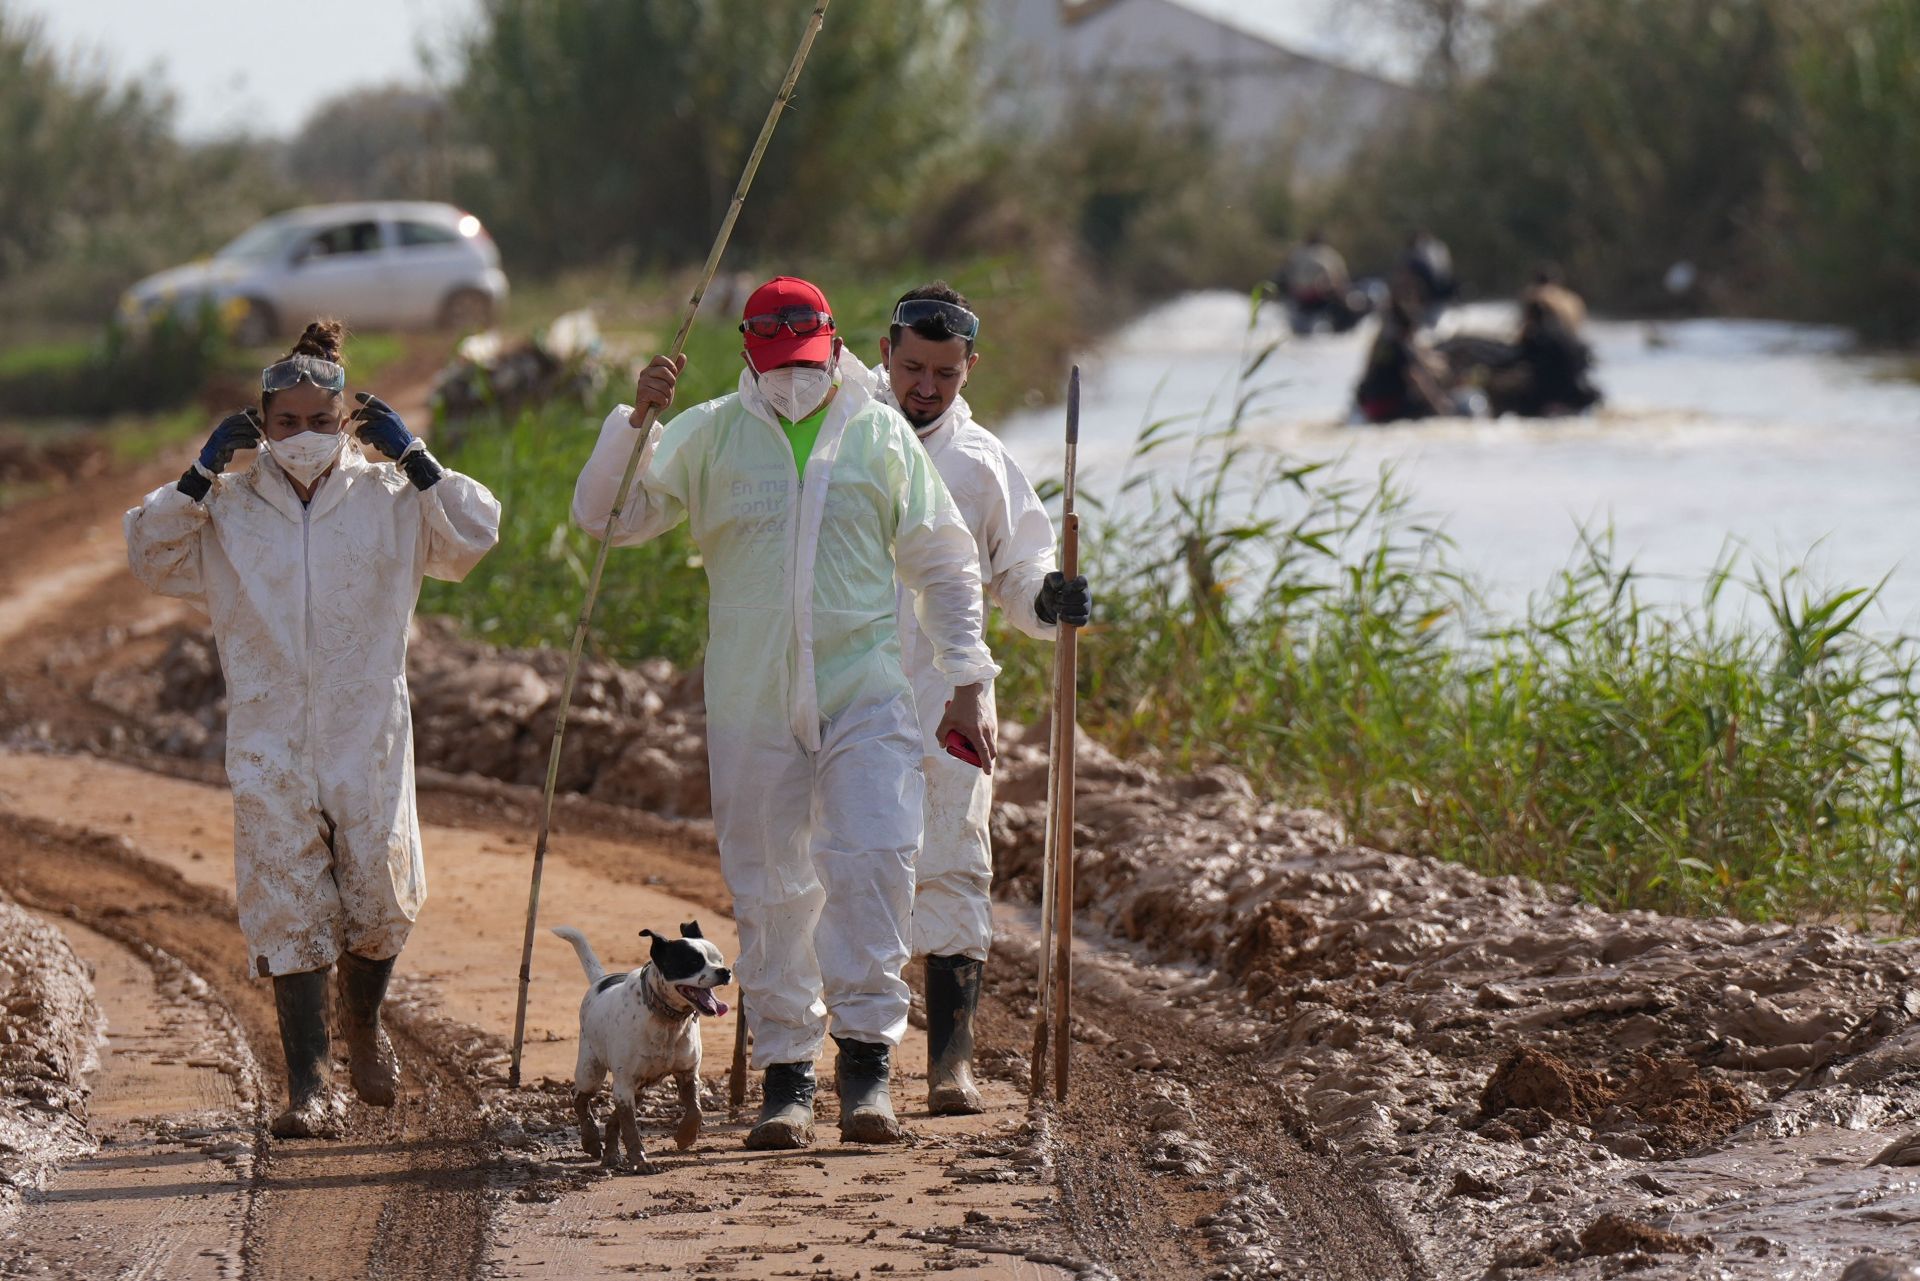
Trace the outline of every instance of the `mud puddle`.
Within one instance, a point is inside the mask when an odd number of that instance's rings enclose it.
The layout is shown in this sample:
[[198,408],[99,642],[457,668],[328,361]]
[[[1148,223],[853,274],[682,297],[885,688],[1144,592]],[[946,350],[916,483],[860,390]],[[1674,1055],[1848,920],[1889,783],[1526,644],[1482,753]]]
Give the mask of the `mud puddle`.
[[[250,1206],[241,1253],[247,1276],[308,1278],[467,1275],[484,1250],[491,1162],[465,1066],[454,1051],[421,1035],[402,1017],[394,1029],[404,1065],[402,1103],[386,1115],[352,1110],[345,1144],[266,1143],[259,1131],[266,1118],[256,1111]],[[273,1044],[276,1033],[269,987],[248,980],[239,962],[243,952],[229,899],[141,856],[123,841],[13,814],[0,831],[0,887],[35,909],[75,921],[148,955],[164,953],[204,984],[206,1007],[228,1012],[248,1045]],[[277,1099],[285,1087],[270,1077],[263,1093]],[[37,1254],[42,1242],[23,1242],[24,1251]],[[274,1056],[259,1056],[270,1069],[278,1065]]]
[[88,964],[107,1030],[97,1068],[87,1075],[87,1121],[97,1148],[92,1154],[64,1165],[27,1203],[0,1241],[0,1276],[91,1277],[145,1275],[190,1281],[241,1276],[246,1224],[252,1203],[256,1105],[260,1095],[257,1068],[236,1026],[205,1002],[204,985],[166,955],[136,950],[71,921],[59,929]]
[[95,1046],[102,1024],[88,969],[60,932],[0,894],[0,1224],[13,1214],[23,1195],[32,1195],[58,1163],[89,1151],[85,1074],[95,1065]]

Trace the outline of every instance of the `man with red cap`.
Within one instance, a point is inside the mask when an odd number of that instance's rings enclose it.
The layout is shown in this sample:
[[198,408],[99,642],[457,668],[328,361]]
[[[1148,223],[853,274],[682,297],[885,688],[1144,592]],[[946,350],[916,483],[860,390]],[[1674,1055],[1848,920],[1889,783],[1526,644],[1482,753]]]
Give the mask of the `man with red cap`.
[[939,735],[956,729],[993,761],[993,727],[981,696],[997,670],[982,639],[983,609],[975,541],[904,417],[838,376],[842,348],[826,298],[812,283],[781,276],[753,292],[742,320],[745,366],[736,392],[684,411],[644,439],[638,478],[617,523],[610,512],[645,406],[668,409],[683,362],[657,356],[637,380],[636,407],[620,406],[607,419],[573,497],[574,522],[620,547],[640,544],[687,520],[710,580],[710,625],[704,678],[716,833],[742,942],[737,970],[765,1088],[762,1112],[746,1143],[753,1148],[802,1147],[812,1139],[813,1063],[832,1021],[843,1140],[891,1143],[901,1136],[889,1099],[890,1051],[905,1035],[910,995],[901,973],[909,955],[916,851],[922,826],[921,742],[912,690],[902,672],[895,603],[895,578],[914,593],[916,617],[953,696]]

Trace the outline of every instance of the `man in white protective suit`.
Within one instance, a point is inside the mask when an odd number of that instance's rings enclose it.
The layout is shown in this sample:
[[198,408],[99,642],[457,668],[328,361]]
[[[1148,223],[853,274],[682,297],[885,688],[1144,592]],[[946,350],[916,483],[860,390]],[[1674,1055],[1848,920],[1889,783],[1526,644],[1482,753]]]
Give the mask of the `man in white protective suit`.
[[[880,399],[901,409],[943,479],[975,540],[985,593],[1016,629],[1037,639],[1052,640],[1060,620],[1082,627],[1091,617],[1092,599],[1085,577],[1065,578],[1056,568],[1054,527],[1031,483],[997,438],[975,421],[961,391],[977,361],[978,317],[962,295],[938,280],[899,298],[881,346],[882,364],[872,372]],[[925,959],[929,1062],[929,1110],[936,1115],[978,1113],[982,1102],[973,1075],[973,1024],[991,940],[991,776],[947,752],[939,727],[947,693],[932,660],[932,647],[909,612],[900,616],[902,652],[922,723],[926,801],[924,835],[917,865],[912,950]],[[986,714],[995,715],[990,686]]]
[[[425,897],[425,874],[416,810],[406,669],[407,633],[424,575],[457,582],[497,541],[500,506],[482,484],[439,465],[391,409],[363,392],[359,410],[346,414],[340,325],[316,321],[286,358],[263,370],[261,404],[225,418],[179,483],[153,491],[123,521],[133,573],[155,593],[186,599],[209,614],[228,690],[227,770],[234,798],[236,899],[250,970],[273,981],[291,1104],[271,1125],[278,1137],[338,1137],[343,1117],[329,1078],[328,973],[336,963],[352,1085],[366,1104],[393,1105],[399,1068],[379,1015],[391,973]],[[223,474],[237,450],[263,447],[245,472]],[[347,441],[354,421],[361,448]]]
[[748,1148],[797,1148],[812,1142],[815,1059],[832,1020],[842,1139],[858,1142],[899,1141],[888,1085],[892,1049],[905,1035],[911,994],[901,975],[909,956],[914,860],[922,829],[921,730],[899,656],[895,579],[916,592],[916,614],[951,704],[944,722],[993,757],[992,725],[983,708],[984,685],[998,673],[984,643],[975,542],[902,416],[839,376],[841,345],[826,298],[811,283],[781,276],[754,291],[742,319],[746,367],[735,392],[682,412],[644,439],[640,474],[616,525],[610,514],[645,406],[670,407],[680,363],[658,356],[637,381],[636,403],[610,414],[574,492],[575,523],[617,545],[638,545],[687,520],[710,581],[710,625],[704,678],[716,834],[742,943],[736,968],[753,1038],[753,1066],[764,1070],[764,1103]]

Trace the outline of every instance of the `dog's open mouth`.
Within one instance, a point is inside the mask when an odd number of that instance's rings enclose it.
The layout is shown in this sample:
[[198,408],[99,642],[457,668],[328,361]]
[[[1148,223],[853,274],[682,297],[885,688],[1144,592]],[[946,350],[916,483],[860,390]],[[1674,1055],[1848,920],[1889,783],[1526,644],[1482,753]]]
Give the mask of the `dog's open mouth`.
[[686,985],[676,985],[677,990],[700,1014],[710,1017],[720,1017],[728,1012],[729,1006],[715,997],[710,989]]

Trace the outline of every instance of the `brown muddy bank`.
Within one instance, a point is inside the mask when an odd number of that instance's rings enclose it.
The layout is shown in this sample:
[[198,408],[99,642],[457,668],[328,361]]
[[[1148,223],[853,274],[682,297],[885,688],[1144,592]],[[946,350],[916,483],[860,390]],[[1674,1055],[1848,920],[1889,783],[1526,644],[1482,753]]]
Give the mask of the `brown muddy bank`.
[[[1913,1255],[1920,1228],[1920,1143],[1903,1142],[1920,1122],[1920,944],[1878,942],[1851,930],[1601,912],[1554,888],[1350,845],[1328,816],[1261,804],[1243,778],[1224,768],[1173,778],[1082,745],[1078,917],[1148,965],[1185,976],[1174,1013],[1281,1083],[1281,1098],[1402,1213],[1439,1276],[1606,1276],[1631,1267],[1658,1276],[1831,1277],[1865,1252]],[[564,658],[551,652],[491,651],[429,624],[417,635],[410,668],[421,766],[519,783],[540,782]],[[634,671],[590,663],[571,720],[562,787],[608,801],[688,817],[708,812],[698,676],[659,663]],[[151,750],[207,756],[219,753],[218,672],[210,648],[181,632],[158,663],[104,672],[92,691]],[[999,892],[1017,901],[1034,898],[1046,778],[1037,738],[1010,727],[994,822]],[[1147,1085],[1180,1069],[1150,1054],[1130,1065]]]
[[17,1208],[22,1194],[39,1188],[45,1175],[56,1165],[93,1148],[86,1127],[86,1073],[93,1064],[96,1045],[103,1027],[86,968],[60,933],[0,895],[0,1220]]

